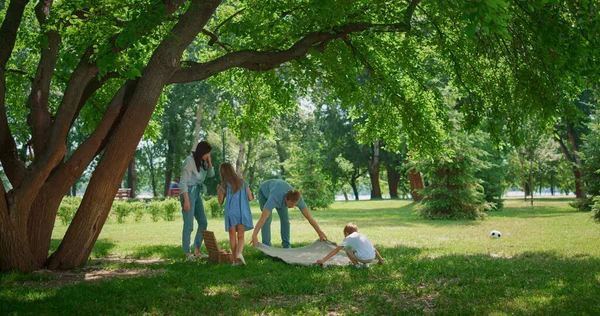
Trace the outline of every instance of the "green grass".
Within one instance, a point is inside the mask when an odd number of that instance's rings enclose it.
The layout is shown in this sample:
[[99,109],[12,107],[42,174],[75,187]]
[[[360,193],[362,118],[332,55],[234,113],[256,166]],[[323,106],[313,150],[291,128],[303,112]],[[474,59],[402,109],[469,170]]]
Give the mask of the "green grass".
[[[484,221],[430,221],[417,218],[410,201],[380,201],[336,202],[330,210],[311,212],[330,239],[338,243],[343,239],[342,228],[349,220],[357,223],[360,232],[367,235],[386,260],[385,265],[374,265],[368,270],[359,270],[348,267],[299,267],[272,260],[250,246],[246,248],[246,268],[202,262],[186,262],[180,249],[181,221],[179,217],[173,222],[151,222],[148,217],[138,224],[129,217],[124,225],[111,218],[100,235],[91,257],[162,258],[167,261],[153,264],[127,263],[104,263],[94,258],[83,271],[105,270],[118,272],[144,269],[149,275],[72,284],[61,282],[67,276],[48,273],[10,273],[0,274],[0,314],[160,314],[232,314],[236,315],[267,314],[429,314],[600,314],[600,225],[587,213],[576,212],[568,206],[569,200],[538,199],[534,208],[519,200],[506,200],[504,211],[492,212]],[[318,236],[298,211],[291,211],[292,245],[299,246],[312,243]],[[222,248],[228,249],[228,239],[222,219],[209,218],[209,229],[214,231]],[[67,228],[58,222],[52,242],[55,249]],[[273,243],[280,242],[278,218],[276,214],[272,224]],[[488,234],[493,228],[504,233],[501,239],[489,239]],[[256,206],[252,211],[256,222],[259,214]]]

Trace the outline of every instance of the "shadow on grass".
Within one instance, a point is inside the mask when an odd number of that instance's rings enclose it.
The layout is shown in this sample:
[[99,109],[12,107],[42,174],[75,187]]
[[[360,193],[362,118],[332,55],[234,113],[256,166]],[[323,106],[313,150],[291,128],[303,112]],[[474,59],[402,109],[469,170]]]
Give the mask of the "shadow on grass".
[[487,212],[488,216],[493,217],[504,217],[525,218],[548,217],[558,217],[563,216],[570,215],[574,213],[579,213],[574,209],[569,207],[567,208],[545,207],[538,207],[534,206],[533,208],[509,208],[498,211],[493,211]]
[[166,245],[153,245],[151,246],[142,246],[135,249],[131,255],[131,257],[136,259],[143,258],[159,258],[164,259],[183,258],[184,255],[180,246]]
[[[115,243],[107,239],[98,239],[95,244],[93,248],[92,252],[90,256],[96,258],[107,257],[110,253],[113,248],[117,245]],[[57,250],[62,240],[63,239],[52,239],[50,248],[49,252],[52,253]]]
[[[81,314],[273,314],[324,313],[357,314],[411,314],[415,313],[480,314],[498,313],[517,314],[598,314],[600,310],[600,259],[584,256],[576,258],[565,258],[550,252],[532,252],[509,258],[494,257],[482,254],[458,254],[435,257],[427,256],[419,248],[399,246],[379,249],[386,261],[385,265],[374,265],[367,270],[350,267],[306,267],[292,266],[272,260],[257,250],[249,247],[246,257],[247,267],[179,260],[159,265],[165,272],[159,275],[81,284],[54,289],[22,287],[16,282],[0,289],[0,309],[10,314],[60,314],[67,310],[76,310]],[[161,246],[142,248],[136,255],[154,254],[167,255],[178,251],[177,247]]]

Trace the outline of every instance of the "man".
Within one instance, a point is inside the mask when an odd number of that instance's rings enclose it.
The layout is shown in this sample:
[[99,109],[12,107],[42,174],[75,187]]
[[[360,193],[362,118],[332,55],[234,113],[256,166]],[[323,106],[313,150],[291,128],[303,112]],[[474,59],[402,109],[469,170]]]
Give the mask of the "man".
[[292,208],[296,205],[301,211],[303,216],[308,220],[319,236],[319,240],[327,240],[327,236],[323,233],[313,217],[310,214],[307,206],[301,197],[299,191],[294,189],[290,184],[283,180],[277,179],[264,181],[259,187],[259,203],[262,213],[260,218],[255,227],[252,237],[252,244],[257,247],[258,243],[257,234],[262,229],[262,243],[271,247],[271,231],[272,211],[276,208],[280,218],[282,243],[283,248],[290,248],[290,226],[288,208]]

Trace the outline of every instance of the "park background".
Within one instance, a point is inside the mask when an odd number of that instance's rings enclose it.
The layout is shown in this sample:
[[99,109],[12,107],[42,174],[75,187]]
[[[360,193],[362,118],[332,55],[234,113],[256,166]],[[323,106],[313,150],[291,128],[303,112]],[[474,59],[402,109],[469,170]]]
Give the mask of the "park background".
[[[435,0],[263,1],[175,0],[37,1],[0,1],[0,310],[12,314],[57,314],[74,308],[86,314],[192,314],[201,313],[284,314],[507,313],[598,314],[599,282],[597,241],[600,212],[600,119],[597,102],[600,84],[600,18],[597,0],[496,0],[462,1]],[[255,192],[264,179],[283,178],[301,191],[311,211],[332,240],[339,241],[341,226],[354,220],[382,251],[386,264],[366,270],[289,267],[248,248],[249,266],[243,269],[201,261],[185,262],[177,244],[181,226],[179,203],[168,191],[184,160],[200,139],[213,144],[213,164],[231,161]],[[204,196],[212,228],[225,249],[221,207],[213,199],[219,176],[208,179]],[[294,247],[313,242],[316,234],[296,212],[292,212]],[[500,239],[487,238],[492,229],[503,231]]]

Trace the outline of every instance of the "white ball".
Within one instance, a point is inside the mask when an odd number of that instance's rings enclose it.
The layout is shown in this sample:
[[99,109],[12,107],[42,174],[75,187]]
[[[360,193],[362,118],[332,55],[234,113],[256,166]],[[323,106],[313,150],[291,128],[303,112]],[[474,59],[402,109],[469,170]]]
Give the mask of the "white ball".
[[489,237],[492,238],[500,238],[502,236],[501,232],[497,231],[498,230],[494,230],[490,232]]

